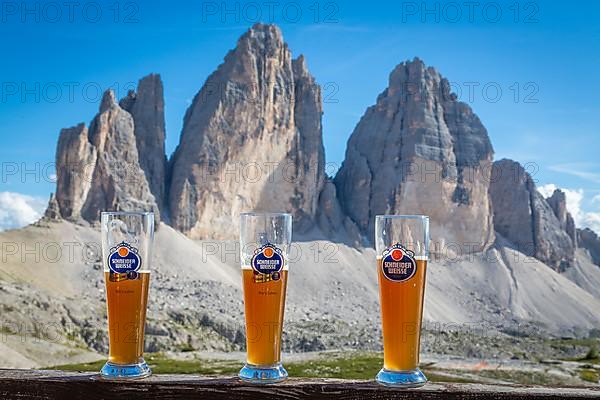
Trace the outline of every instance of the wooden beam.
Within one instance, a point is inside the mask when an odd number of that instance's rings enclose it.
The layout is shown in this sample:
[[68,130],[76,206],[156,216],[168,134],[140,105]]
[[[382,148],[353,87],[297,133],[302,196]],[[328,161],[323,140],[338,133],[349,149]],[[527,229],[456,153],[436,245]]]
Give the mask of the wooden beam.
[[405,400],[476,400],[481,399],[492,400],[571,399],[600,399],[600,387],[556,388],[535,386],[466,384],[449,383],[445,384],[430,384],[418,389],[391,389],[382,387],[371,381],[358,381],[327,379],[308,379],[292,378],[281,384],[260,386],[244,384],[236,378],[212,378],[190,375],[156,375],[143,380],[119,382],[101,380],[96,373],[87,373],[56,371],[0,369],[0,399],[78,399],[93,400],[100,399],[147,400],[155,398],[168,399],[278,400],[283,399],[310,399],[361,400],[367,399],[388,400],[400,399]]

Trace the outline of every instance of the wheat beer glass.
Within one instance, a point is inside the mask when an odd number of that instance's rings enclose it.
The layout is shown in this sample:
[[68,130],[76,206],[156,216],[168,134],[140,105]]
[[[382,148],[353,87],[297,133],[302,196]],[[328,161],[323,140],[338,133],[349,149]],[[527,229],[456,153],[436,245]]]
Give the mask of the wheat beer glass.
[[100,372],[103,377],[116,379],[139,378],[148,376],[152,373],[143,358],[145,321],[149,286],[154,228],[154,214],[149,212],[102,212],[101,217],[102,241],[102,258],[104,265],[109,334],[109,359]]
[[419,359],[420,338],[429,242],[429,217],[417,215],[377,215],[375,223],[375,236],[383,337],[384,357],[384,366],[376,378],[377,382],[386,386],[407,387],[423,386],[428,380],[418,367]]
[[241,215],[241,233],[240,237],[242,277],[243,283],[246,327],[247,362],[238,375],[242,380],[254,383],[274,383],[286,379],[288,375],[281,363],[281,340],[288,274],[288,256],[291,242],[292,228],[292,215],[285,213],[246,213]]

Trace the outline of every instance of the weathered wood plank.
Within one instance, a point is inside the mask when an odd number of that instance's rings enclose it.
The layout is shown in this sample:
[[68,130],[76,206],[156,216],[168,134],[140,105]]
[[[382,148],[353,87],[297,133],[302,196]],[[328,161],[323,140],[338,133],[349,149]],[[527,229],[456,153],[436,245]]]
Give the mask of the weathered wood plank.
[[57,371],[14,370],[0,369],[0,399],[84,399],[88,400],[105,399],[125,399],[129,400],[158,398],[165,399],[227,399],[254,400],[285,399],[314,399],[357,400],[361,399],[390,400],[398,399],[407,400],[423,399],[428,400],[482,400],[585,399],[600,398],[600,387],[578,388],[554,388],[530,386],[505,385],[457,384],[429,384],[422,388],[403,390],[383,388],[372,381],[357,381],[326,379],[291,379],[278,385],[258,386],[244,384],[236,378],[211,378],[189,375],[156,375],[143,380],[122,382],[100,380],[95,373],[76,373]]

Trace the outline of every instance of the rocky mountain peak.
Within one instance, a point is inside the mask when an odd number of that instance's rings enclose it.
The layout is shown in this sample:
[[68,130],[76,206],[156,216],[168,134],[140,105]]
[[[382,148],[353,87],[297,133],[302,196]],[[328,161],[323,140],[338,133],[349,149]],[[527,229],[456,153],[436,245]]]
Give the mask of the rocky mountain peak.
[[573,243],[574,247],[577,247],[577,234],[574,220],[570,213],[567,211],[567,207],[566,194],[559,189],[555,189],[551,197],[546,199],[548,203],[552,209],[559,222],[562,229],[566,231],[570,238]]
[[[89,129],[82,123],[75,127],[61,130],[56,154],[57,176],[57,185],[56,200],[62,217],[74,221],[85,220],[92,223],[98,222],[100,212],[106,210],[139,211],[154,211],[160,221],[160,212],[155,198],[151,192],[145,172],[140,165],[146,157],[145,149],[140,153],[137,142],[136,133],[145,135],[148,130],[144,129],[144,123],[160,120],[162,116],[162,107],[143,107],[146,98],[152,98],[156,96],[147,96],[144,84],[136,96],[131,95],[122,104],[131,105],[133,114],[141,115],[144,122],[140,122],[140,128],[136,130],[133,116],[119,105],[112,90],[107,90],[104,94],[97,114],[90,124]],[[164,142],[164,127],[162,139]]]
[[588,228],[583,229],[577,229],[578,241],[580,247],[586,250],[589,254],[594,264],[600,266],[600,238],[595,232]]
[[266,49],[287,46],[284,42],[281,30],[277,25],[272,24],[256,23],[238,39],[237,50],[244,52],[250,50],[251,48],[258,49]]
[[128,95],[119,102],[120,106],[132,115],[134,123],[134,132],[140,165],[144,172],[151,191],[161,212],[164,216],[167,210],[166,201],[167,160],[165,153],[165,143],[166,133],[165,128],[163,82],[158,74],[151,74],[139,80],[136,92],[130,91]]
[[375,214],[428,214],[437,222],[432,227],[432,240],[442,247],[449,242],[458,244],[475,243],[471,250],[479,251],[493,243],[494,239],[488,190],[493,150],[486,130],[479,119],[465,103],[458,102],[441,89],[448,85],[435,69],[426,67],[420,59],[400,63],[390,74],[388,86],[378,97],[375,105],[368,108],[349,139],[345,159],[335,179],[337,193],[343,209],[356,223],[364,234],[372,238]]
[[171,161],[172,166],[169,199],[172,225],[193,237],[234,238],[240,212],[256,210],[285,211],[293,213],[296,229],[310,228],[315,219],[318,199],[324,180],[324,152],[322,142],[321,116],[322,110],[320,89],[301,62],[292,62],[291,54],[277,26],[256,24],[239,39],[237,47],[228,53],[224,61],[208,79],[187,111],[179,145]]
[[[574,264],[575,254],[575,247],[571,238],[555,213],[554,209],[538,191],[532,178],[519,163],[508,159],[494,162],[490,190],[494,214],[494,226],[497,232],[514,245],[521,253],[535,257],[558,271],[563,271]],[[554,201],[557,205],[556,210],[562,210],[559,206],[564,198],[563,194],[555,192]]]
[[99,109],[99,113],[103,113],[114,107],[118,106],[115,96],[114,92],[112,89],[108,89],[110,90],[105,91],[102,98]]
[[300,76],[310,76],[309,72],[308,71],[307,65],[305,57],[301,53],[297,58],[293,60],[293,64],[294,72],[295,76],[299,77]]

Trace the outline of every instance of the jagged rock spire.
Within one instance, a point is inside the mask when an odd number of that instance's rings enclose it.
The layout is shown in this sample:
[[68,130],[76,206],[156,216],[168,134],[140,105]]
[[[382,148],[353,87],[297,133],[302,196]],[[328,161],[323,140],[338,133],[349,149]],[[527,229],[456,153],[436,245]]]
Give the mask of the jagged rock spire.
[[132,115],[134,122],[134,130],[140,165],[144,172],[151,191],[163,216],[166,210],[166,196],[167,162],[165,151],[165,139],[166,135],[165,128],[163,84],[158,74],[151,74],[139,80],[137,92],[130,91],[128,95],[120,101],[120,106]]
[[271,25],[256,24],[238,40],[237,47],[228,53],[224,61],[208,79],[186,113],[179,145],[171,161],[172,166],[169,199],[172,225],[193,237],[235,238],[240,212],[255,210],[292,212],[296,230],[311,227],[316,215],[318,197],[324,182],[324,156],[321,127],[321,96],[320,89],[308,72],[303,59],[294,61],[278,27]]
[[575,256],[575,247],[573,242],[562,223],[557,217],[552,207],[538,191],[532,178],[518,162],[504,159],[494,163],[490,191],[494,214],[494,226],[496,231],[512,243],[521,253],[535,257],[558,271],[563,271],[574,264]]
[[[138,95],[132,95],[124,102],[139,119],[140,127],[135,130],[134,117],[117,103],[113,91],[109,89],[104,93],[98,113],[91,123],[89,129],[83,123],[61,131],[56,154],[57,174],[57,186],[56,199],[62,217],[73,221],[86,220],[93,223],[98,221],[100,212],[106,210],[145,211],[155,211],[156,221],[160,221],[160,213],[158,204],[151,192],[147,176],[154,177],[164,184],[164,170],[147,174],[141,165],[160,164],[160,158],[154,155],[161,150],[160,142],[164,142],[164,124],[162,96],[162,85],[158,76],[152,75],[140,81]],[[164,163],[164,143],[161,157]]]
[[432,239],[441,252],[446,244],[451,243],[460,251],[479,251],[493,243],[494,239],[488,190],[493,150],[486,130],[469,106],[456,100],[449,90],[449,84],[435,69],[426,67],[422,60],[416,59],[399,64],[390,74],[388,87],[378,96],[376,104],[368,108],[349,139],[345,159],[335,179],[337,193],[343,209],[356,223],[364,234],[373,239],[374,221],[376,214],[426,214],[432,218]]

